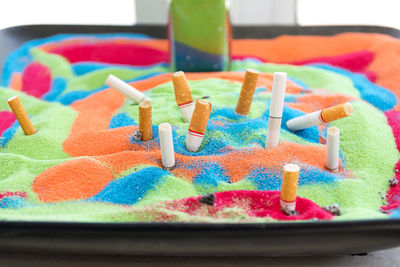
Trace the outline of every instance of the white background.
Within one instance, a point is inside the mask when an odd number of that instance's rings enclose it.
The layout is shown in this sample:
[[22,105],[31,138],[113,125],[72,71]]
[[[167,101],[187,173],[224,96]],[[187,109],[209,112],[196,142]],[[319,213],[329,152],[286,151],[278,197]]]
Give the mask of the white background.
[[[297,0],[297,12],[281,12],[287,3],[295,0],[232,0],[238,8],[231,12],[233,16],[233,22],[245,23],[286,23],[278,18],[274,18],[272,14],[292,13],[297,15],[299,25],[348,24],[382,25],[400,28],[400,0]],[[0,28],[30,24],[96,24],[133,25],[136,21],[135,0],[0,0]],[[163,12],[157,2],[167,0],[136,0],[149,5],[148,11],[150,15],[146,17],[146,21],[157,20],[157,13]]]

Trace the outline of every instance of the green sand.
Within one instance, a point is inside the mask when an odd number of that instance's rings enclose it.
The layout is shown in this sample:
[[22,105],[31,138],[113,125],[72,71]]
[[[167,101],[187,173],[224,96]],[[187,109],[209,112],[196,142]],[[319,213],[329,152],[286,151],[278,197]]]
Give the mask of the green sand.
[[[55,103],[48,103],[10,90],[0,89],[0,95],[5,99],[18,94],[32,118],[33,123],[39,130],[37,135],[25,137],[20,128],[13,138],[0,153],[0,191],[24,191],[28,194],[26,207],[1,209],[0,219],[8,220],[97,221],[107,222],[152,220],[141,213],[132,213],[132,209],[145,210],[148,205],[159,205],[157,202],[204,194],[209,191],[221,191],[241,189],[256,189],[256,185],[247,179],[233,184],[221,183],[212,188],[195,185],[172,175],[162,178],[154,189],[149,191],[137,205],[127,207],[120,205],[75,201],[51,204],[40,203],[31,188],[34,178],[48,168],[64,161],[70,157],[62,151],[62,143],[65,139],[77,114],[71,108]],[[299,188],[299,195],[310,199],[322,206],[337,202],[342,208],[343,216],[333,218],[337,220],[377,218],[388,217],[378,211],[383,202],[379,195],[388,189],[387,180],[394,175],[393,168],[399,157],[391,130],[383,113],[364,101],[359,100],[354,102],[355,113],[349,119],[337,121],[331,124],[341,128],[341,151],[344,156],[347,168],[353,171],[354,178],[344,178],[333,184],[306,185]],[[349,79],[331,72],[311,67],[301,67],[269,64],[257,65],[242,62],[234,64],[236,70],[251,67],[264,71],[285,71],[290,76],[301,80],[309,86],[328,89],[333,92],[346,93],[359,98],[359,94]],[[210,95],[214,110],[225,107],[235,107],[241,84],[217,79],[190,82],[194,98]],[[180,128],[183,135],[189,125],[182,122],[175,102],[171,83],[161,84],[146,94],[153,99],[153,124],[168,122]],[[55,72],[65,78],[78,90],[94,90],[99,83],[96,79],[112,71],[108,68],[98,76],[93,74],[78,78],[71,74],[65,66]],[[248,118],[257,118],[266,111],[270,93],[256,95]],[[137,122],[137,106],[132,106],[130,101],[126,101],[124,105],[117,113],[127,112]],[[309,143],[286,131],[282,131],[280,139],[307,144]],[[187,214],[178,213],[176,217],[183,221],[206,221],[210,218],[191,217]],[[41,62],[51,67],[57,64],[58,59],[48,60],[41,54]],[[118,76],[125,70],[113,69],[113,73]],[[7,103],[2,103],[0,110],[9,110]],[[261,130],[254,134],[265,136],[265,131]],[[233,214],[240,214],[240,210],[235,210]],[[137,170],[146,166],[135,166]],[[132,77],[142,74],[131,73]],[[125,174],[136,170],[128,170]],[[124,174],[119,174],[116,180]]]

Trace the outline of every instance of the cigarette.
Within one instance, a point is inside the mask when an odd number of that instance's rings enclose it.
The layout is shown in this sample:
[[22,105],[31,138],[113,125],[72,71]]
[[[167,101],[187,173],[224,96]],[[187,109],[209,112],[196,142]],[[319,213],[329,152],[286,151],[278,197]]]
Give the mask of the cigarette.
[[135,103],[139,103],[145,100],[149,100],[150,102],[150,99],[141,92],[132,86],[113,75],[109,75],[105,82],[106,85],[113,88],[117,90],[128,98],[135,102]]
[[168,123],[161,123],[158,128],[159,132],[160,144],[162,158],[162,162],[163,166],[167,169],[171,168],[175,166],[175,159],[173,142],[172,129],[170,124]]
[[270,107],[268,124],[266,144],[266,148],[268,149],[277,147],[279,143],[279,140],[281,124],[285,93],[286,85],[287,74],[282,72],[275,72],[273,76],[273,81]]
[[16,118],[21,126],[22,130],[24,131],[25,135],[32,135],[36,133],[37,131],[33,125],[30,119],[18,96],[14,96],[8,100],[8,103],[10,107]]
[[329,127],[327,131],[327,144],[326,142],[327,153],[326,166],[330,171],[337,172],[339,164],[339,155],[340,135],[340,129],[336,127]]
[[147,141],[152,139],[152,106],[150,101],[146,100],[139,104],[139,130],[142,135],[142,141]]
[[259,74],[260,73],[256,70],[252,69],[247,69],[246,72],[242,86],[240,94],[236,108],[236,113],[246,116],[249,114],[250,109],[258,78]]
[[298,182],[300,167],[295,164],[286,164],[284,167],[284,171],[280,199],[280,204],[281,208],[285,213],[289,215],[295,213]]
[[326,109],[303,115],[293,119],[289,120],[286,124],[289,129],[293,131],[297,131],[311,127],[321,124],[325,124],[329,122],[349,116],[353,114],[353,108],[351,103],[344,103],[344,104],[333,106]]
[[188,84],[187,80],[183,71],[177,71],[179,72],[175,72],[172,76],[172,80],[174,88],[176,102],[183,118],[185,122],[190,122],[193,112],[194,108],[194,104],[192,95],[191,90]]
[[189,128],[186,141],[186,149],[192,152],[197,152],[200,146],[204,136],[206,130],[207,124],[211,111],[211,104],[209,101],[202,99],[198,99],[195,106],[193,114],[191,119]]

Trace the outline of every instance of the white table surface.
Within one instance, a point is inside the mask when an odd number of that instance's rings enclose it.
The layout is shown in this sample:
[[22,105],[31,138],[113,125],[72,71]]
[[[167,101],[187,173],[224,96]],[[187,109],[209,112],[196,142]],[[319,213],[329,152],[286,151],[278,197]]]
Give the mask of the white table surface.
[[381,267],[385,266],[400,266],[400,247],[388,250],[373,252],[363,256],[344,256],[310,257],[280,258],[252,257],[177,257],[123,256],[85,255],[51,254],[42,253],[6,252],[0,252],[0,266],[94,266],[98,267],[105,266],[184,266],[269,266],[353,266],[377,266]]

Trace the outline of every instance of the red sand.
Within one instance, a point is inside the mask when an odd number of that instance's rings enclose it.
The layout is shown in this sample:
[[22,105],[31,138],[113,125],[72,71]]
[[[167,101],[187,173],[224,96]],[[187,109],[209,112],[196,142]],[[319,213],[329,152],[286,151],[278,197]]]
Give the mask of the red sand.
[[24,70],[22,78],[22,86],[21,90],[26,93],[33,96],[40,98],[41,97],[50,90],[52,78],[50,69],[44,65],[35,62],[28,65]]
[[[399,199],[400,193],[400,160],[396,163],[395,170],[395,178],[397,179],[398,183],[397,185],[393,186],[387,191],[386,196],[388,204],[381,209],[389,211],[395,209],[396,209],[400,207],[400,197]],[[397,147],[400,151],[400,112],[391,110],[385,113],[386,117],[387,117],[388,123],[391,126]]]
[[8,111],[1,111],[0,114],[0,119],[1,117],[0,124],[0,137],[3,133],[3,132],[13,125],[13,124],[16,120],[15,116],[12,112]]
[[[279,202],[280,198],[280,192],[276,191],[254,191],[241,190],[237,191],[228,191],[215,193],[216,199],[214,205],[207,205],[199,202],[201,196],[191,197],[174,201],[168,201],[148,207],[145,211],[144,217],[150,210],[152,214],[157,214],[158,219],[165,221],[177,219],[163,210],[177,211],[193,215],[201,216],[209,218],[216,218],[223,219],[231,216],[236,217],[240,215],[228,215],[222,212],[228,208],[239,209],[244,213],[252,217],[265,218],[270,218],[278,220],[308,220],[313,219],[328,220],[332,218],[332,215],[321,208],[310,200],[298,197],[296,203],[296,210],[299,214],[292,216],[288,216],[281,211]],[[138,214],[140,217],[140,210]]]

